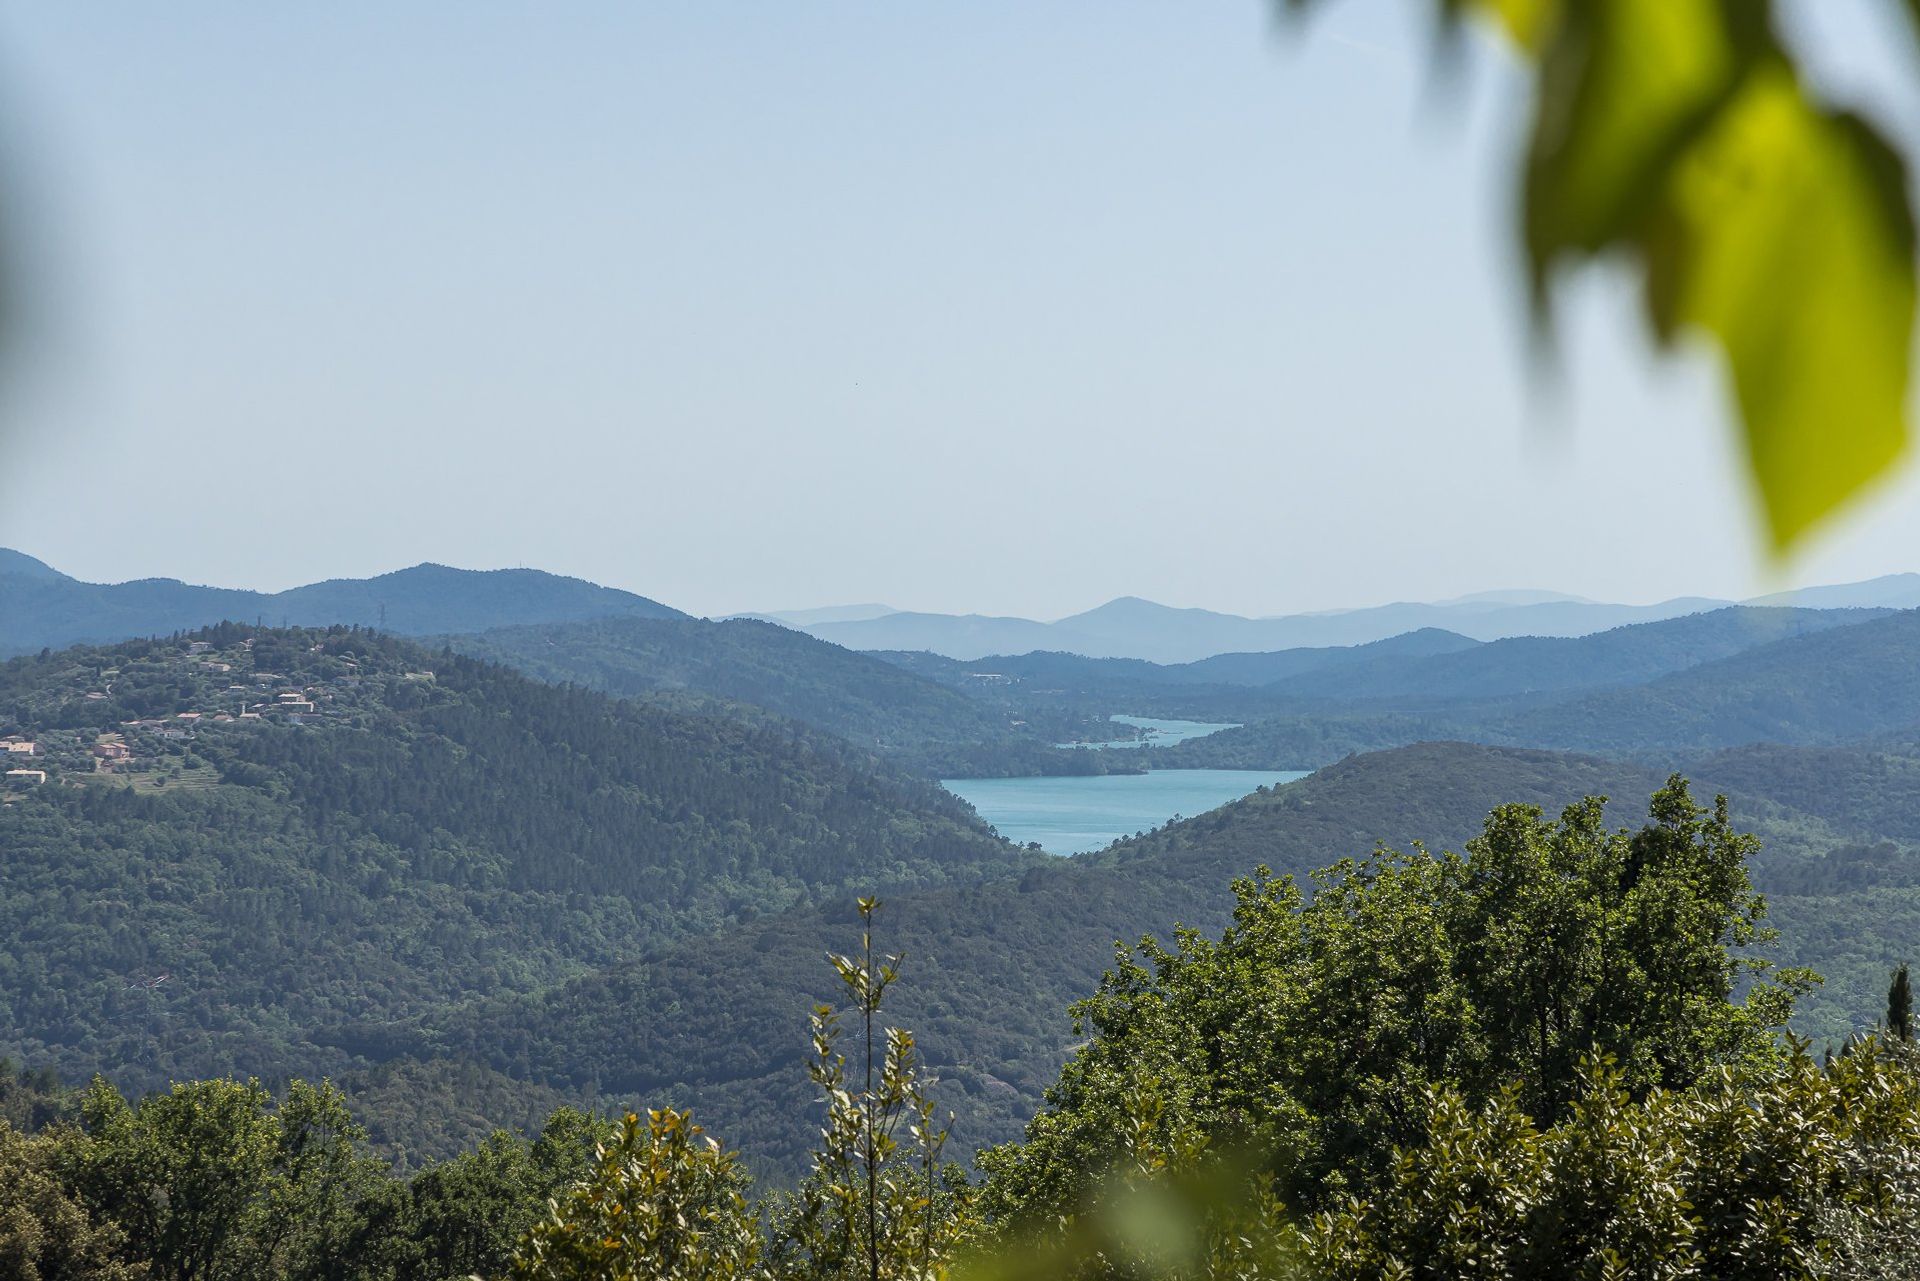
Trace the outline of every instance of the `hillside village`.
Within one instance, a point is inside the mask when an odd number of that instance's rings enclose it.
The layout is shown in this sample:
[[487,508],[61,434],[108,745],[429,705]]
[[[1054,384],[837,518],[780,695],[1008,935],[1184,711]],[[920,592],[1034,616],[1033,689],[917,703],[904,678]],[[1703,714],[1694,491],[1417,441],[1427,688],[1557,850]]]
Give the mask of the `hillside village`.
[[[129,643],[111,650],[114,666],[76,660],[73,653],[43,656],[32,665],[65,668],[51,673],[42,668],[30,696],[0,689],[0,747],[5,757],[5,799],[39,786],[123,785],[139,788],[211,785],[219,776],[194,750],[204,735],[251,731],[265,727],[302,728],[351,724],[385,696],[389,680],[420,690],[433,682],[432,670],[389,670],[367,655],[369,635],[351,627],[257,637],[255,630],[225,624],[190,636]],[[370,675],[379,689],[367,688]]]

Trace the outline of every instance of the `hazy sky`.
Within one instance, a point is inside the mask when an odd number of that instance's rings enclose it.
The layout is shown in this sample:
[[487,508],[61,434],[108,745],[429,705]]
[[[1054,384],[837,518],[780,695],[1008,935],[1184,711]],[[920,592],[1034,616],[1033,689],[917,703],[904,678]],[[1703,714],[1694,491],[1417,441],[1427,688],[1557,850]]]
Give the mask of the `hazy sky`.
[[[4,408],[0,540],[95,580],[157,575],[267,589],[421,562],[538,566],[636,590],[699,613],[878,600],[902,607],[1058,616],[1121,594],[1261,614],[1529,585],[1634,601],[1690,593],[1729,595],[1920,568],[1920,474],[1911,466],[1777,578],[1765,563],[1711,366],[1654,362],[1633,335],[1630,281],[1593,278],[1564,318],[1565,376],[1558,394],[1531,392],[1510,241],[1507,160],[1521,105],[1516,77],[1483,49],[1457,95],[1434,92],[1419,4],[1339,0],[1298,41],[1280,36],[1262,0],[968,0],[964,3],[210,4],[180,3],[13,3],[0,12],[0,108],[15,245],[28,260],[30,333]],[[1836,83],[1872,86],[1885,67],[1913,70],[1878,4],[1820,3],[1819,59]]]

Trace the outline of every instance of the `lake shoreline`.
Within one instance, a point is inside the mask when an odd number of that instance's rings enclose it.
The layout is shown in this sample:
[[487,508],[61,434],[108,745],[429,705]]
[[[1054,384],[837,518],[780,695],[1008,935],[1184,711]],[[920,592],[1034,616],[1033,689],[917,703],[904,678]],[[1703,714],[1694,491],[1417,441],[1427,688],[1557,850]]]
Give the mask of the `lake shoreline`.
[[[1157,770],[1148,767],[1103,772],[1009,777],[960,777],[940,779],[941,786],[967,802],[1005,839],[1063,857],[1093,852],[1121,839],[1214,809],[1264,787],[1295,781],[1312,771],[1179,769]],[[1109,720],[1143,731],[1138,738],[1101,743],[1063,744],[1059,747],[1132,754],[1150,746],[1167,746],[1239,726],[1227,724],[1115,715]]]

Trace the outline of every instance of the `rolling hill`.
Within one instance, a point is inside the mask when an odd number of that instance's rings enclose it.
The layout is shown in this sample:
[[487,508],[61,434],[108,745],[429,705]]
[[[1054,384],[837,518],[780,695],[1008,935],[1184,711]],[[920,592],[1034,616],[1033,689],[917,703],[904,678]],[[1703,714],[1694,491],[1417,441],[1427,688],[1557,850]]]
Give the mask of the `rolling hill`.
[[[315,632],[225,627],[202,634],[203,653],[172,641],[75,650],[0,666],[0,734],[31,734],[53,779],[10,795],[0,817],[9,870],[0,890],[0,1051],[76,1075],[101,1067],[134,1087],[176,1075],[329,1073],[354,1085],[377,1132],[417,1160],[471,1139],[481,1113],[527,1117],[558,1100],[687,1104],[777,1181],[795,1170],[811,1138],[803,1063],[806,1010],[833,989],[824,953],[851,945],[855,893],[882,893],[882,948],[909,956],[890,1017],[917,1031],[965,1149],[1015,1134],[1074,1038],[1066,1005],[1093,987],[1115,940],[1223,924],[1231,879],[1260,864],[1297,874],[1384,842],[1458,847],[1494,805],[1520,799],[1554,807],[1596,791],[1617,798],[1616,822],[1632,822],[1663,769],[1530,749],[1433,742],[1362,756],[1074,861],[1029,858],[989,837],[970,813],[934,788],[871,766],[870,755],[792,723],[695,716],[530,680],[491,663],[344,628]],[[1782,953],[1835,972],[1802,1026],[1821,1033],[1847,1025],[1878,997],[1887,958],[1920,939],[1920,865],[1901,841],[1920,828],[1920,787],[1835,799],[1820,780],[1858,762],[1735,754],[1696,763],[1709,789],[1726,772],[1739,818],[1773,843],[1760,872],[1788,929]],[[95,773],[93,747],[106,734],[131,747],[134,761]],[[1848,932],[1838,924],[1871,904],[1873,926]],[[1778,644],[1804,644],[1882,625],[1866,624]],[[1916,767],[1887,757],[1881,774],[1906,778]]]
[[1389,699],[1431,702],[1564,692],[1640,684],[1780,640],[1870,621],[1890,612],[1883,609],[1830,610],[1735,607],[1654,622],[1630,625],[1579,637],[1516,637],[1429,655],[1385,652],[1337,665],[1321,665],[1267,684],[1267,692],[1284,697],[1345,701]]
[[499,629],[448,640],[455,649],[517,668],[543,681],[576,684],[618,697],[666,700],[672,705],[697,710],[705,699],[720,700],[722,712],[747,704],[825,731],[923,775],[952,777],[973,773],[1085,772],[1091,760],[1086,753],[1062,752],[1051,745],[1097,725],[1095,716],[1056,713],[1017,717],[879,658],[849,651],[787,627],[757,620],[617,619]]
[[1604,752],[1701,751],[1759,742],[1828,746],[1882,736],[1920,734],[1920,611],[1902,611],[1866,623],[1782,639],[1640,685],[1595,693],[1507,718],[1494,729],[1508,741]]
[[[1373,647],[1203,662],[1215,680],[1141,662],[1039,654],[1005,662],[1011,684],[974,680],[973,665],[922,657],[914,671],[764,623],[625,617],[495,629],[439,649],[358,629],[212,628],[183,639],[76,648],[0,664],[0,735],[33,739],[47,783],[18,782],[0,805],[0,1052],[76,1076],[104,1068],[135,1089],[183,1074],[333,1075],[354,1085],[394,1149],[426,1157],[471,1139],[482,1111],[528,1116],[558,1100],[684,1104],[778,1179],[795,1168],[811,1136],[802,1059],[806,1010],[833,989],[823,955],[853,940],[852,897],[877,890],[886,901],[881,946],[910,957],[892,1016],[918,1032],[965,1148],[1014,1134],[1074,1038],[1066,1005],[1095,984],[1116,940],[1223,923],[1231,880],[1259,864],[1296,874],[1386,842],[1459,846],[1495,804],[1612,794],[1626,823],[1667,770],[1682,761],[1770,843],[1756,870],[1784,929],[1780,955],[1830,973],[1799,1026],[1826,1036],[1872,1016],[1887,966],[1920,948],[1920,658],[1920,616],[1732,609],[1572,640],[1481,643],[1429,631]],[[1220,744],[1270,752],[1290,734],[1328,764],[1317,774],[1069,862],[1034,857],[996,840],[962,803],[892,764],[960,737],[1007,741],[1006,690],[1072,683],[1282,701],[1293,711],[1150,756],[1162,764]],[[1632,762],[1543,750],[1588,745]],[[1230,684],[1280,670],[1279,687]]]
[[[1379,840],[1457,845],[1476,832],[1487,810],[1509,799],[1560,805],[1596,790],[1622,796],[1621,822],[1636,818],[1655,776],[1640,768],[1564,756],[1453,745],[1431,745],[1352,761],[1094,856],[1054,861],[1004,879],[886,896],[877,947],[907,954],[903,978],[889,1002],[889,1021],[911,1028],[940,1082],[940,1103],[958,1113],[957,1152],[1012,1136],[1051,1079],[1074,1034],[1066,1005],[1093,989],[1118,940],[1168,932],[1177,922],[1217,931],[1231,906],[1230,880],[1261,863],[1297,873],[1370,850]],[[437,1021],[432,1016],[383,1031],[393,1052],[421,1059],[474,1060],[551,1089],[693,1107],[712,1131],[752,1154],[775,1179],[797,1167],[813,1137],[803,1059],[808,1008],[833,993],[824,954],[852,946],[859,928],[849,902],[764,919],[532,995],[474,1002]]]
[[1536,738],[1510,728],[1507,723],[1531,708],[1565,702],[1596,690],[1640,685],[1789,638],[1871,622],[1889,611],[1732,607],[1573,638],[1528,637],[1482,642],[1431,629],[1358,646],[1221,655],[1180,666],[1048,652],[963,661],[922,653],[888,653],[879,656],[1019,718],[1060,707],[1238,723],[1246,727],[1191,742],[1155,762],[1161,766],[1295,768],[1324,764],[1345,755],[1439,737],[1575,748],[1601,745]]
[[1226,698],[1246,698],[1226,687],[1260,687],[1303,674],[1397,658],[1418,658],[1478,648],[1483,643],[1437,629],[1425,629],[1360,645],[1289,649],[1280,651],[1224,653],[1188,663],[1162,664],[1136,658],[1095,657],[1055,650],[993,655],[971,660],[954,659],[924,651],[874,651],[874,656],[956,688],[976,691],[993,688],[990,677],[1003,676],[1036,683],[1080,697],[1108,699],[1182,687],[1181,697],[1203,696],[1191,687],[1218,686]]
[[478,571],[424,564],[367,579],[336,579],[272,593],[189,585],[172,579],[150,579],[114,584],[82,583],[16,551],[0,555],[0,657],[79,643],[108,643],[134,637],[169,635],[229,620],[296,626],[361,625],[407,635],[463,632],[522,623],[571,621],[616,616],[680,619],[685,614],[647,598],[571,578],[525,569]]
[[81,1078],[99,1069],[136,1088],[187,1075],[339,1073],[379,1062],[378,1050],[330,1033],[349,1021],[395,1019],[485,996],[527,992],[761,915],[880,889],[964,882],[1030,867],[1036,860],[995,839],[961,801],[800,726],[687,715],[538,682],[488,663],[350,629],[279,630],[224,625],[189,639],[73,649],[0,665],[0,734],[30,739],[47,782],[13,786],[0,806],[0,1052]]
[[[1759,639],[1760,643],[1641,682],[1600,689],[1562,689],[1556,697],[1522,699],[1512,691],[1488,697],[1447,699],[1420,694],[1339,702],[1332,698],[1302,700],[1292,710],[1154,753],[1159,767],[1307,768],[1347,754],[1437,738],[1637,756],[1693,755],[1762,741],[1811,747],[1920,735],[1920,612],[1825,611],[1781,617],[1766,611],[1738,610],[1628,629],[1558,645],[1588,647],[1577,665],[1545,643],[1502,642],[1577,681],[1583,672],[1600,676]],[[1428,688],[1498,690],[1512,672],[1526,672],[1523,662],[1485,672],[1472,670],[1481,650],[1432,661],[1459,664],[1462,678]],[[1684,645],[1671,646],[1660,632],[1670,628],[1689,634]],[[1775,626],[1798,632],[1777,640],[1762,639]],[[1381,684],[1390,688],[1422,689],[1417,682]]]

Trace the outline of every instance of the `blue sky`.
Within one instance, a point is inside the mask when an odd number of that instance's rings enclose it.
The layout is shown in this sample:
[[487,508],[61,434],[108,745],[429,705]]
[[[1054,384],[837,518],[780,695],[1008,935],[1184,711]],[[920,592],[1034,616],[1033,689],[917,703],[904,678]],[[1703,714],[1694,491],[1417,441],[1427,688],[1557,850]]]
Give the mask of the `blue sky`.
[[[159,575],[266,588],[432,560],[471,566],[533,565],[634,589],[701,613],[875,599],[903,607],[1059,616],[1120,594],[1261,614],[1529,585],[1624,600],[1750,592],[1920,568],[1920,485],[1911,466],[1780,573],[1765,561],[1710,363],[1653,360],[1634,330],[1632,281],[1602,270],[1569,296],[1557,387],[1531,379],[1510,238],[1509,156],[1525,103],[1514,71],[1481,47],[1453,93],[1436,90],[1418,5],[1339,0],[1295,39],[1257,2],[650,4],[21,4],[0,12],[0,113],[31,324],[7,392],[0,539],[89,579]],[[1884,89],[1913,68],[1874,3],[1798,7],[1829,81],[1915,119],[1913,95]]]

